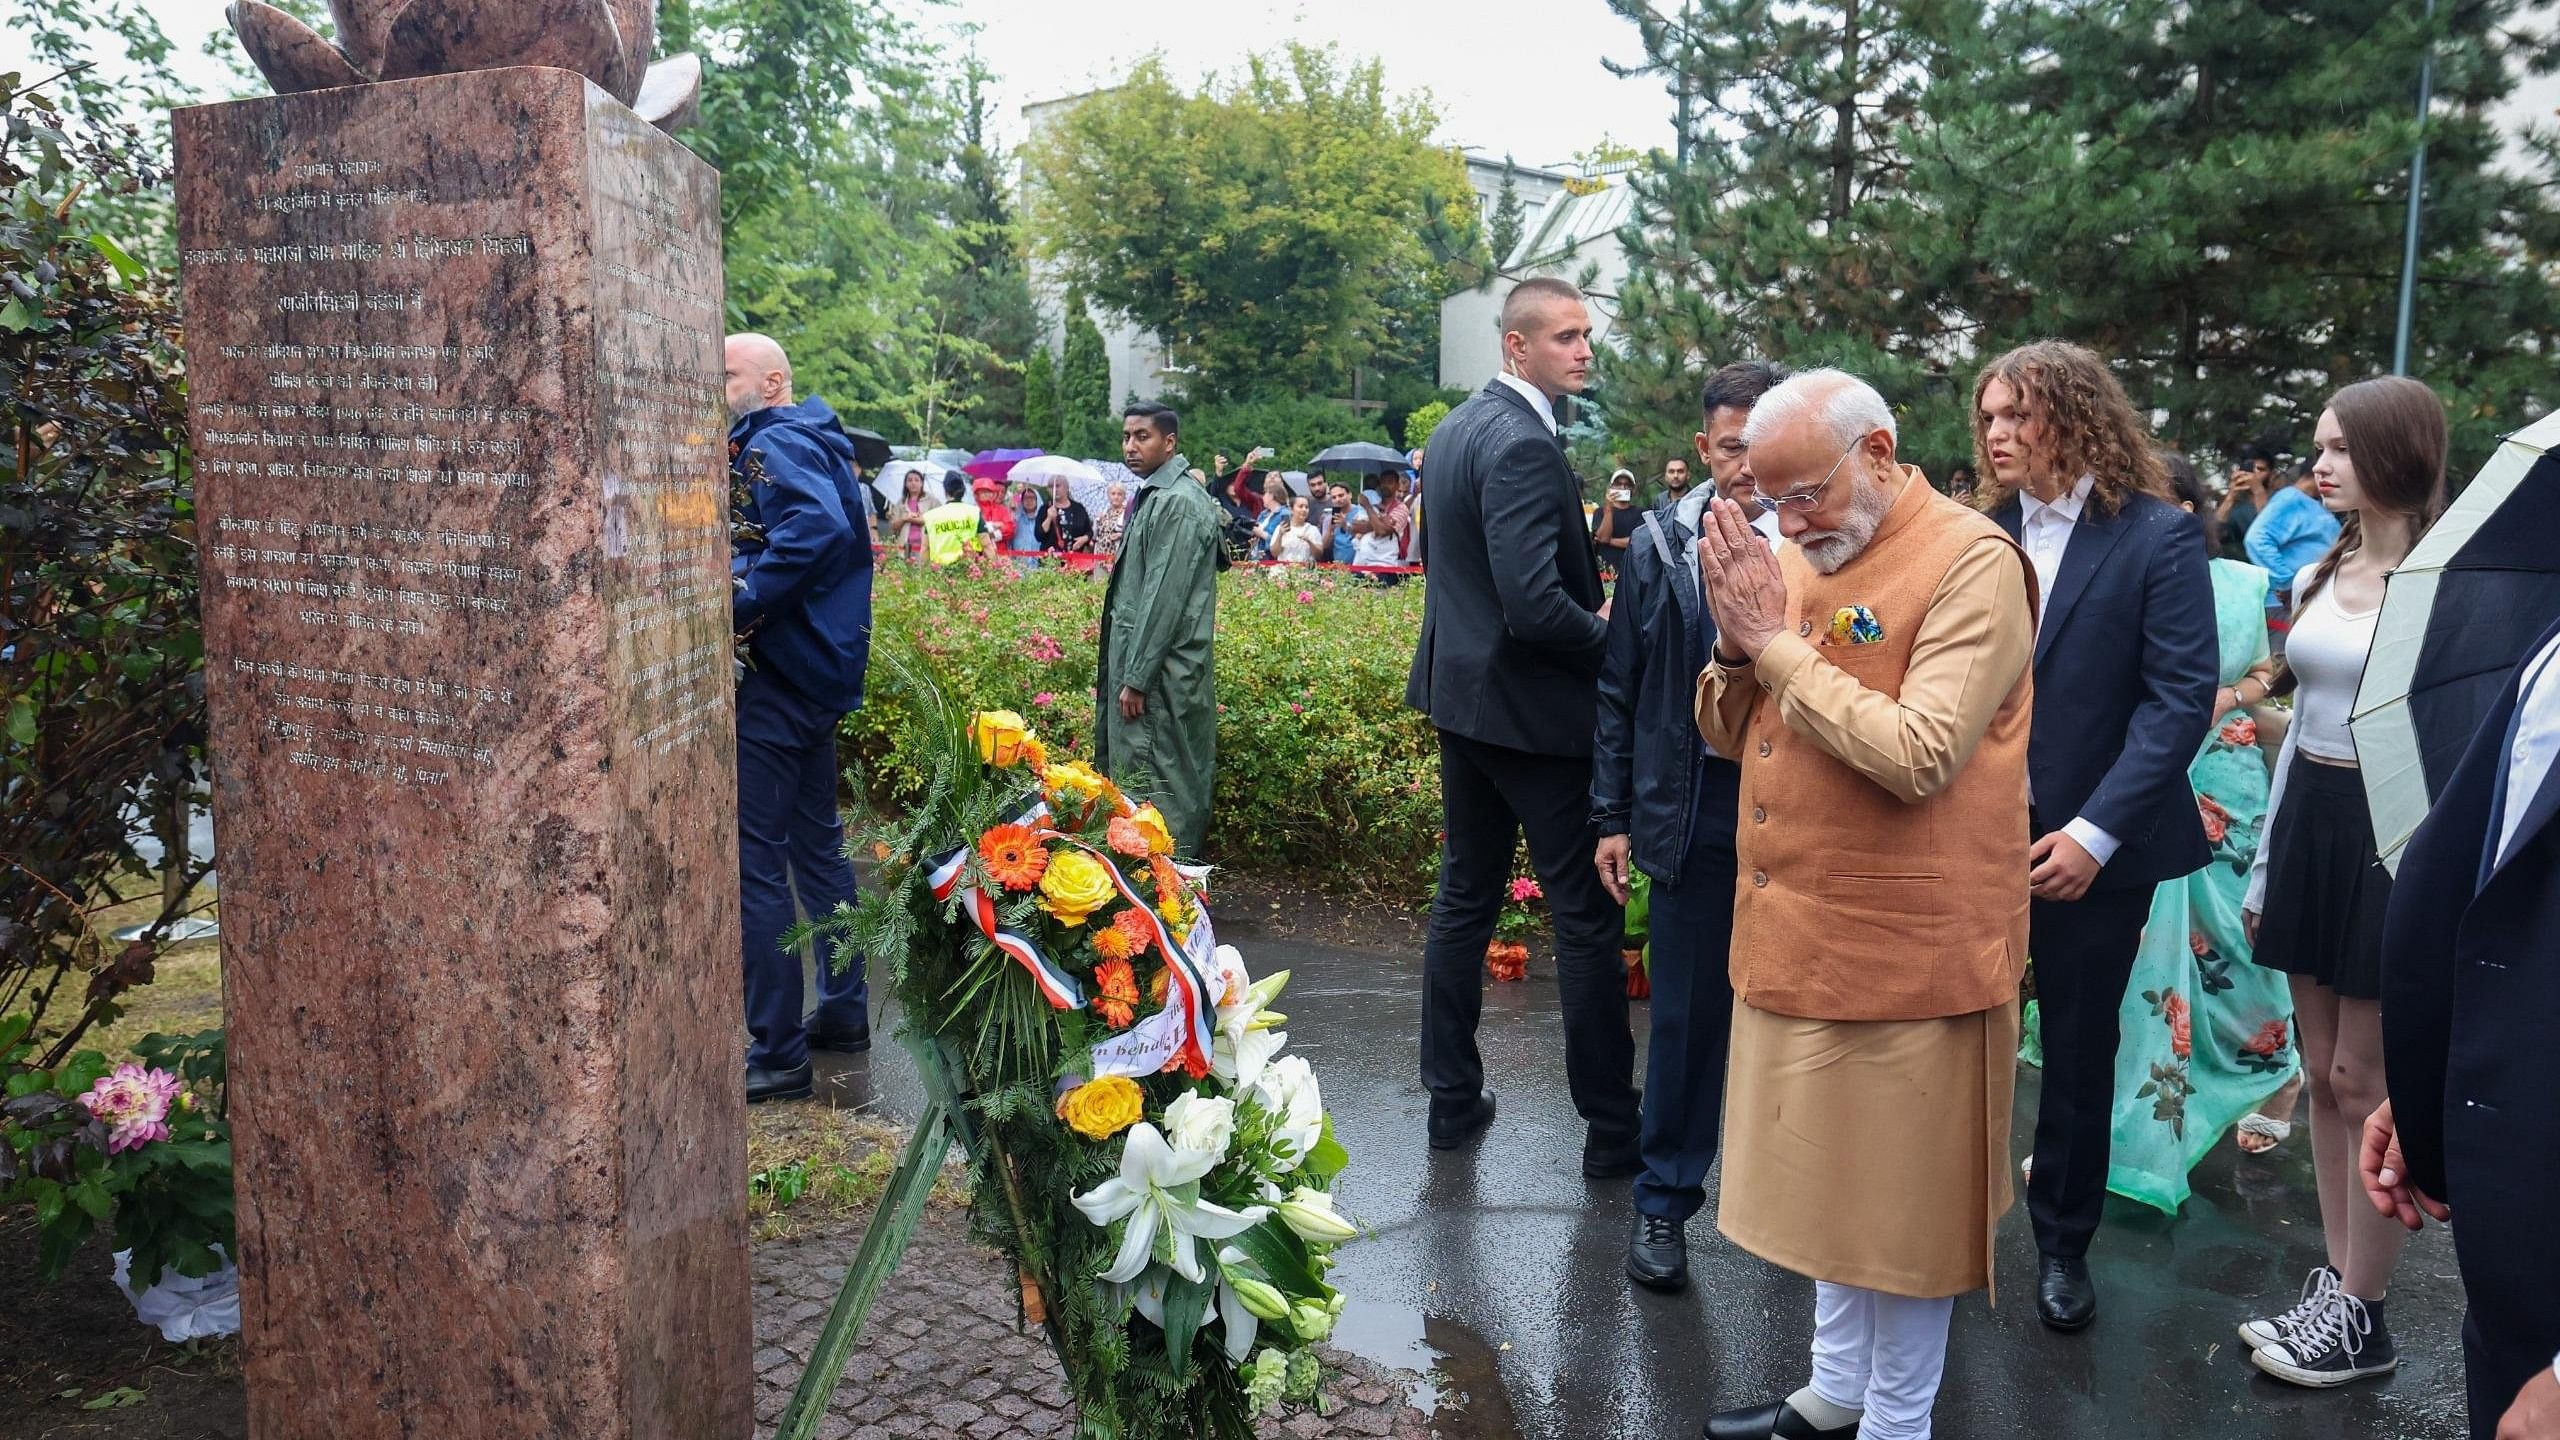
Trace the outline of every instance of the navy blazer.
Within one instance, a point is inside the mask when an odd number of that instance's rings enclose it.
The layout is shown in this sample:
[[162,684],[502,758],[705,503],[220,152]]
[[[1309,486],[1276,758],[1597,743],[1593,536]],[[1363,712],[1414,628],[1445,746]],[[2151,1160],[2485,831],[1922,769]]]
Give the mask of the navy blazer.
[[798,404],[763,408],[735,421],[729,438],[737,517],[747,525],[733,549],[733,626],[746,637],[756,663],[811,701],[842,713],[861,706],[871,622],[874,552],[851,441],[826,401],[813,397]]
[[[2402,855],[2392,892],[2383,941],[2383,1008],[2388,1088],[2413,1184],[2452,1205],[2466,1225],[2495,1207],[2517,1207],[2513,1219],[2550,1245],[2539,1268],[2515,1257],[2523,1273],[2560,1274],[2560,1242],[2543,1213],[2560,1190],[2560,1023],[2560,784],[2545,780],[2503,861],[2484,878],[2490,810],[2508,763],[2508,731],[2520,700],[2521,662]],[[2527,661],[2560,633],[2557,623],[2525,650]]]
[[[2219,675],[2219,638],[2202,524],[2196,516],[2153,496],[2135,493],[2112,514],[2083,509],[2043,602],[2034,659],[2035,697],[2029,758],[2034,834],[2041,836],[2080,816],[2117,839],[2119,847],[2092,885],[2098,890],[2150,886],[2204,868],[2211,855],[2187,772],[2206,736]],[[2021,538],[2022,504],[2014,495],[1990,513],[2012,538]]]
[[1677,886],[1693,840],[1693,821],[1703,816],[1713,839],[1730,849],[1737,824],[1739,767],[1706,747],[1695,720],[1696,685],[1714,644],[1715,623],[1700,599],[1693,533],[1665,507],[1644,514],[1619,569],[1598,689],[1592,789],[1594,819],[1599,835],[1628,835],[1634,865],[1656,881]]
[[1428,570],[1424,617],[1405,700],[1441,730],[1491,744],[1538,754],[1586,758],[1593,742],[1595,692],[1606,630],[1597,613],[1606,599],[1582,512],[1580,490],[1557,439],[1524,396],[1497,380],[1459,406],[1434,430],[1422,480],[1425,520],[1418,557]]

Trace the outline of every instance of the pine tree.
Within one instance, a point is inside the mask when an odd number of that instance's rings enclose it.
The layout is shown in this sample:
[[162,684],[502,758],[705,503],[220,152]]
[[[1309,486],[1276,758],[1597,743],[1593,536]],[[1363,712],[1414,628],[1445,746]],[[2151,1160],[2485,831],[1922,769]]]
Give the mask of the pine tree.
[[1065,299],[1065,345],[1058,380],[1058,402],[1061,437],[1060,450],[1081,458],[1106,457],[1116,452],[1117,425],[1110,395],[1109,363],[1101,333],[1089,314],[1081,292],[1070,292]]
[[[2016,55],[2025,64],[1979,64],[1913,177],[1968,223],[1967,249],[1992,283],[1973,295],[1982,350],[2047,333],[2079,340],[2110,356],[2137,403],[2154,409],[2164,441],[2217,452],[2264,437],[2307,443],[2323,397],[2340,384],[2387,371],[2391,361],[2419,57],[2430,39],[2421,9],[2402,0],[2324,0],[2312,7],[2245,0],[2041,0],[1968,37],[1968,52]],[[2413,372],[2447,397],[2456,426],[2456,476],[2466,475],[2502,433],[2560,399],[2551,364],[2560,317],[2551,276],[2560,236],[2547,175],[2521,179],[2492,169],[2500,141],[2483,113],[2512,88],[2519,64],[2543,42],[2521,30],[2522,0],[2478,0],[2438,9]]]
[[1685,450],[1698,422],[1697,389],[1705,373],[1734,359],[1769,358],[1794,366],[1841,365],[1872,381],[1902,413],[1904,457],[1936,470],[1969,450],[1962,398],[1954,397],[1948,357],[1965,339],[1959,247],[1938,234],[1945,225],[1908,186],[1904,134],[1946,57],[1942,0],[1828,0],[1780,8],[1759,0],[1692,0],[1676,15],[1658,14],[1651,0],[1611,0],[1612,9],[1638,26],[1647,60],[1620,73],[1671,77],[1697,94],[1687,111],[1686,163],[1657,153],[1636,175],[1637,217],[1620,236],[1630,265],[1609,350],[1601,357],[1601,404],[1614,447],[1627,456],[1655,458]]
[[1506,154],[1502,178],[1491,217],[1490,236],[1494,265],[1507,264],[1522,239],[1525,223],[1525,206],[1518,191],[1513,160]]
[[962,145],[954,159],[957,177],[952,203],[954,232],[960,243],[961,259],[943,288],[954,332],[972,342],[971,363],[954,400],[962,403],[965,427],[978,447],[1018,443],[1055,444],[1054,426],[1047,441],[1031,437],[1023,369],[1024,358],[1038,347],[1039,324],[1015,217],[1000,180],[1002,157],[989,149],[985,136],[987,71],[971,55],[962,74]]
[[1035,343],[1024,370],[1024,424],[1031,446],[1054,451],[1062,448],[1063,436],[1060,411],[1057,368],[1046,345]]

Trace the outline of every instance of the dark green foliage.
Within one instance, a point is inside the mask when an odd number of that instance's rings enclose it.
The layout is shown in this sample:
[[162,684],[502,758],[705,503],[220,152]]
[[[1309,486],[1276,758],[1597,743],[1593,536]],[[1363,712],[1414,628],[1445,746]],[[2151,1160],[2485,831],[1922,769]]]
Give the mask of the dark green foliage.
[[1330,446],[1359,441],[1392,445],[1393,439],[1373,412],[1360,412],[1338,402],[1314,398],[1292,397],[1181,406],[1184,450],[1206,471],[1211,456],[1222,452],[1239,463],[1249,450],[1268,446],[1275,454],[1261,463],[1265,469],[1303,470],[1311,456]]
[[1506,155],[1503,176],[1492,215],[1489,236],[1491,252],[1496,265],[1507,263],[1523,237],[1525,221],[1525,205],[1518,193],[1512,159]]
[[1062,452],[1083,458],[1116,458],[1120,453],[1121,422],[1110,392],[1109,362],[1101,335],[1079,292],[1069,291],[1065,301],[1065,338],[1063,360],[1058,373],[1059,445]]
[[1058,369],[1047,346],[1035,342],[1024,370],[1024,423],[1029,445],[1052,451],[1061,450],[1063,434],[1060,406]]

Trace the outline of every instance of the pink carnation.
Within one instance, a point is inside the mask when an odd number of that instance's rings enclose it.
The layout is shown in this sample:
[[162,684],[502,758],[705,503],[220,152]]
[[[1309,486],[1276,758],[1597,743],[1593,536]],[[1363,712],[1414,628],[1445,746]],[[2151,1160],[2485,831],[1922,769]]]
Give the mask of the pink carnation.
[[1313,603],[1314,597],[1311,591],[1303,590],[1297,592],[1297,603],[1304,605]]
[[1520,903],[1543,898],[1543,892],[1538,882],[1533,878],[1523,876],[1515,879],[1510,884],[1509,896],[1513,902]]
[[107,1148],[110,1154],[136,1149],[150,1142],[171,1138],[167,1117],[183,1089],[177,1077],[163,1070],[126,1063],[96,1081],[90,1091],[79,1098],[95,1118],[111,1127]]

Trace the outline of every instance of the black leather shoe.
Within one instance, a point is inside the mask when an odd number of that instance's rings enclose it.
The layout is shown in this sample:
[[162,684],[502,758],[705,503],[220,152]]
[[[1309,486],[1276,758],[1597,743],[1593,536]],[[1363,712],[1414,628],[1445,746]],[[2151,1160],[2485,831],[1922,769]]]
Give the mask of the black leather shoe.
[[1708,1417],[1704,1430],[1705,1440],[1854,1440],[1860,1426],[1856,1422],[1844,1427],[1828,1429],[1818,1428],[1782,1401],[1750,1409],[1725,1412]]
[[746,1098],[749,1105],[767,1101],[806,1098],[813,1093],[812,1067],[805,1062],[796,1068],[779,1070],[748,1066],[746,1072]]
[[1687,1284],[1687,1263],[1684,1224],[1670,1217],[1637,1212],[1626,1265],[1628,1276],[1640,1285],[1662,1292],[1677,1292]]
[[871,1047],[871,1037],[867,1026],[842,1029],[812,1029],[807,1038],[811,1049],[837,1053],[854,1054],[868,1051]]
[[1582,1161],[1583,1174],[1589,1179],[1602,1180],[1621,1178],[1634,1174],[1643,1167],[1639,1143],[1633,1139],[1612,1143],[1586,1139]]
[[1428,1120],[1428,1141],[1431,1148],[1444,1150],[1457,1148],[1494,1119],[1497,1101],[1496,1093],[1489,1087],[1482,1090],[1474,1105],[1461,1112],[1445,1115],[1435,1111]]
[[2084,1258],[2045,1254],[2040,1257],[2037,1300],[2040,1317],[2047,1327],[2061,1332],[2076,1332],[2089,1326],[2094,1318],[2096,1306],[2095,1290]]

